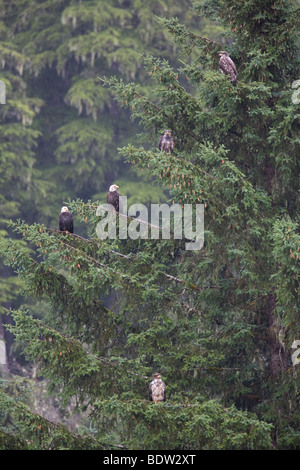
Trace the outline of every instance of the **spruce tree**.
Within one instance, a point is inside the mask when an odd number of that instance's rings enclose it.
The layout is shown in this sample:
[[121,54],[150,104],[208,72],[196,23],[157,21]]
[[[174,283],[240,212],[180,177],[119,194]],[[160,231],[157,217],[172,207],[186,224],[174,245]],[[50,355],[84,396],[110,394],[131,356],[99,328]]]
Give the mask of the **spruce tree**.
[[[135,175],[129,174],[130,166],[125,167],[117,153],[117,146],[124,143],[135,131],[129,122],[129,113],[118,109],[108,90],[98,86],[97,73],[114,74],[142,81],[143,68],[138,55],[145,50],[174,57],[174,47],[166,32],[157,25],[153,12],[179,15],[183,19],[189,20],[191,16],[188,10],[182,10],[182,2],[163,1],[157,5],[147,4],[143,5],[138,1],[80,1],[76,0],[42,1],[28,0],[16,2],[4,0],[0,5],[1,31],[0,64],[1,78],[6,84],[6,104],[1,107],[1,181],[1,217],[5,219],[20,217],[28,222],[39,221],[51,226],[56,226],[58,213],[65,199],[78,197],[93,198],[107,190],[107,186],[116,178],[122,178],[122,188],[130,187],[135,184]],[[22,301],[16,293],[20,282],[6,266],[1,269],[0,301],[4,307],[18,307]],[[154,199],[158,202],[162,194],[154,193],[152,186],[145,184],[139,186],[148,200]],[[14,357],[8,340],[9,361]],[[7,227],[1,227],[1,235],[7,236]],[[10,336],[0,328],[0,338]],[[82,224],[77,230],[84,232],[86,224]]]
[[[108,187],[118,178],[135,184],[135,175],[128,174],[130,167],[125,166],[118,155],[117,147],[128,142],[129,137],[137,132],[130,122],[130,113],[117,107],[109,90],[98,86],[97,74],[109,76],[113,75],[142,82],[146,78],[139,55],[145,52],[175,58],[175,48],[166,31],[157,24],[155,15],[179,16],[183,21],[192,22],[189,8],[182,8],[182,2],[167,0],[155,3],[147,2],[143,4],[138,0],[121,1],[87,0],[62,0],[46,1],[28,0],[23,2],[3,1],[1,8],[3,20],[14,47],[20,56],[24,57],[24,76],[29,96],[44,100],[38,117],[33,123],[34,129],[40,133],[36,155],[41,176],[47,183],[47,199],[39,203],[37,217],[42,223],[53,224],[56,220],[51,213],[60,208],[64,199],[80,197],[86,200],[107,191]],[[148,94],[152,91],[144,82]]]
[[[194,5],[195,13],[206,16],[224,27],[224,36],[212,41],[189,30],[175,18],[161,19],[160,24],[169,31],[182,52],[178,68],[164,58],[144,56],[145,69],[156,85],[156,94],[150,97],[137,84],[114,78],[100,80],[131,113],[143,128],[149,144],[142,147],[133,142],[119,150],[122,157],[150,176],[154,184],[168,192],[171,202],[204,206],[205,235],[203,248],[197,251],[185,250],[185,239],[99,239],[96,230],[102,216],[97,209],[103,201],[72,200],[70,207],[78,219],[88,223],[88,238],[62,233],[38,223],[12,222],[11,227],[27,241],[32,251],[9,240],[2,243],[2,252],[23,281],[25,295],[39,299],[45,297],[52,307],[42,321],[23,309],[11,312],[15,323],[10,329],[24,345],[25,354],[38,364],[40,373],[49,383],[49,389],[67,401],[75,396],[81,410],[88,410],[94,441],[90,444],[108,449],[299,449],[298,373],[297,361],[292,362],[292,344],[299,335],[298,253],[299,247],[299,162],[299,110],[293,99],[292,83],[299,78],[299,58],[296,52],[299,24],[299,3],[292,1],[250,0],[242,4],[235,0],[208,0]],[[155,404],[148,400],[148,385],[155,371],[160,372],[167,386],[167,402]],[[226,49],[236,64],[239,73],[236,87],[218,70],[218,51]],[[175,143],[174,154],[165,154],[157,149],[158,136],[166,128],[171,128]],[[27,428],[29,446],[37,446],[30,434],[33,426],[40,439],[39,446],[50,446],[48,441],[43,442],[45,424],[31,415],[34,424]],[[0,404],[4,419],[9,406],[7,393],[3,393]],[[13,445],[18,445],[18,437],[8,425],[5,431]],[[14,426],[20,426],[16,412]]]

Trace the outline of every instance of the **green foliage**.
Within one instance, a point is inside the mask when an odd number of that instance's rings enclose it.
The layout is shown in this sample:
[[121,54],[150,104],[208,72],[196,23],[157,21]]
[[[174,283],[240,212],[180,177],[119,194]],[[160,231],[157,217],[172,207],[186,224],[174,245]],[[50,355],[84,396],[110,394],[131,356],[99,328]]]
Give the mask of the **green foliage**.
[[0,450],[63,450],[67,449],[72,450],[102,450],[103,446],[91,437],[73,434],[64,426],[58,423],[54,423],[39,415],[34,414],[20,399],[10,397],[10,382],[0,384],[0,422],[1,426],[0,435]]
[[300,268],[299,254],[300,240],[298,224],[287,218],[288,219],[277,220],[274,225],[273,240],[273,252],[274,258],[277,263],[277,271],[273,276],[277,289],[278,306],[281,310],[281,315],[284,322],[288,327],[291,340],[294,337],[299,335],[299,294],[298,290],[299,284]]
[[[38,221],[57,228],[57,216],[63,201],[80,197],[86,200],[107,192],[109,185],[117,179],[136,184],[136,174],[125,167],[117,151],[117,147],[124,144],[136,130],[130,122],[129,115],[117,107],[110,92],[98,84],[97,75],[109,75],[113,73],[128,78],[142,80],[145,74],[138,53],[147,51],[175,58],[175,51],[167,32],[159,27],[153,14],[173,14],[192,23],[192,13],[187,9],[182,10],[182,2],[166,0],[144,5],[136,0],[125,2],[117,0],[108,3],[101,0],[85,1],[72,0],[38,1],[5,1],[0,5],[0,56],[1,78],[6,86],[6,105],[1,105],[0,120],[1,131],[0,148],[0,212],[3,219],[21,218],[29,222]],[[17,294],[19,283],[11,271],[1,265],[1,277],[0,298],[5,307],[19,306],[21,301]],[[149,200],[158,198],[155,189],[148,184],[147,195]],[[1,224],[1,236],[11,236]],[[77,226],[79,233],[85,234],[85,225]]]
[[[194,33],[180,19],[165,18],[158,21],[173,37],[182,54],[179,68],[166,52],[158,55],[165,32],[154,37],[155,54],[144,53],[144,70],[128,55],[130,66],[120,65],[135,29],[139,42],[142,13],[146,15],[143,26],[147,31],[153,6],[142,9],[139,2],[130,2],[140,14],[133,18],[121,1],[107,5],[102,2],[58,4],[63,22],[58,25],[54,3],[48,6],[57,31],[66,33],[66,38],[58,48],[53,38],[51,53],[56,53],[56,67],[62,81],[54,96],[59,103],[63,99],[80,114],[63,108],[53,129],[57,138],[54,154],[61,164],[50,175],[74,185],[75,198],[68,192],[68,204],[78,222],[86,223],[88,235],[64,234],[43,224],[19,220],[8,224],[26,243],[25,247],[8,238],[1,241],[0,248],[6,263],[17,272],[24,287],[24,295],[47,304],[49,309],[43,319],[35,318],[30,309],[18,309],[10,312],[15,323],[8,328],[23,345],[26,356],[39,365],[39,373],[49,381],[50,391],[60,385],[65,402],[74,396],[82,410],[89,410],[94,439],[106,448],[147,449],[245,449],[298,448],[299,402],[297,368],[291,362],[291,342],[298,333],[299,227],[299,111],[291,100],[291,81],[299,76],[299,59],[296,55],[296,28],[298,24],[298,3],[266,1],[209,0],[195,5],[195,11],[227,27],[222,38],[209,39]],[[102,182],[107,180],[107,155],[115,155],[110,143],[113,118],[112,94],[123,108],[122,124],[116,123],[113,135],[120,134],[113,145],[121,146],[115,160],[134,168],[175,203],[203,204],[205,217],[205,242],[202,249],[194,252],[185,249],[185,240],[171,239],[98,239],[96,225],[104,219],[97,211],[105,192]],[[30,30],[39,41],[33,48],[35,61],[45,45],[43,26],[45,1],[27,7],[39,17],[33,26],[30,14],[15,40],[24,39]],[[147,400],[148,385],[153,373],[159,369],[167,385],[167,402],[154,405]],[[239,73],[235,89],[226,76],[219,74],[217,52],[225,46],[236,63]],[[166,154],[156,149],[159,136],[166,127],[171,129],[175,144],[174,154]],[[146,134],[129,144],[129,122],[123,122],[128,110]],[[115,23],[101,30],[105,16],[113,15]],[[77,73],[70,85],[65,81],[71,66]],[[45,73],[44,64],[33,62],[40,77]],[[112,106],[108,119],[102,119],[101,113],[106,106]],[[96,124],[104,122],[104,135],[97,135]],[[41,127],[48,127],[46,109]],[[84,189],[91,179],[94,192]],[[19,445],[9,431],[12,446]],[[77,445],[70,435],[70,440],[69,449]],[[50,92],[44,88],[43,92],[48,102]],[[92,196],[96,193],[102,195],[98,202]],[[105,73],[100,75],[95,69],[99,66]],[[137,222],[127,217],[127,225]],[[94,446],[94,441],[78,445]],[[10,405],[4,397],[4,410]]]
[[162,450],[170,448],[170,435],[176,449],[229,450],[242,449],[246,450],[259,449],[269,449],[271,445],[269,437],[271,426],[265,423],[261,423],[257,418],[249,413],[243,413],[236,410],[234,406],[224,410],[218,402],[213,400],[200,404],[181,405],[173,404],[158,404],[154,406],[145,403],[128,400],[120,402],[115,395],[108,400],[101,402],[97,412],[101,411],[103,432],[106,426],[112,427],[115,421],[115,427],[119,429],[117,419],[127,423],[125,428],[121,430],[122,441],[130,448],[139,448],[149,450]]
[[[18,85],[16,76],[11,86],[8,82],[6,87],[22,90],[23,100],[17,103],[16,113],[25,121],[33,124],[39,138],[36,154],[36,167],[40,172],[34,180],[42,179],[48,183],[47,200],[40,200],[37,210],[40,217],[44,223],[54,222],[51,212],[61,206],[63,200],[80,196],[87,199],[100,192],[105,191],[118,176],[126,174],[116,148],[134,134],[136,129],[130,125],[129,115],[116,107],[111,92],[99,86],[96,77],[115,74],[131,79],[144,80],[144,74],[139,54],[146,51],[174,57],[174,49],[167,32],[157,24],[155,15],[177,15],[191,22],[193,17],[188,9],[182,11],[182,2],[166,0],[143,5],[140,1],[134,0],[127,2],[115,0],[108,3],[102,0],[84,1],[55,0],[54,2],[42,1],[30,1],[12,4],[7,1],[2,2],[1,11],[4,27],[2,31],[2,68],[16,67],[23,81]],[[25,87],[30,98],[24,99]],[[35,112],[40,112],[38,118],[33,121]],[[39,199],[37,193],[31,198]],[[8,111],[10,103],[3,110]],[[15,155],[21,153],[14,149]]]

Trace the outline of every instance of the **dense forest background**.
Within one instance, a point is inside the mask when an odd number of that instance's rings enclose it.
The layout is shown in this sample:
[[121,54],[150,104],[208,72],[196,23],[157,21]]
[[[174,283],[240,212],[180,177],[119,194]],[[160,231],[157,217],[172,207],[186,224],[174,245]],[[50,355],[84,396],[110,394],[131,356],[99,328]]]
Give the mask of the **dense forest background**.
[[[6,85],[6,104],[0,106],[1,311],[0,322],[0,449],[37,449],[299,449],[299,383],[297,347],[300,336],[299,295],[299,104],[293,84],[299,79],[299,1],[239,0],[178,1],[98,0],[3,0],[0,5],[0,78]],[[97,240],[97,208],[114,182],[130,203],[202,203],[205,208],[205,247],[197,253],[187,252],[180,240]],[[147,393],[149,380],[158,369],[167,383],[167,403],[151,406]],[[234,59],[239,73],[236,88],[218,70],[218,51],[226,49]],[[68,205],[75,215],[75,236],[56,233],[61,206]],[[165,155],[157,149],[158,139],[165,128],[171,128],[175,143],[175,155]]]
[[[134,80],[143,84],[142,90],[150,96],[153,86],[146,76],[141,58],[142,54],[152,54],[176,62],[176,47],[171,40],[170,34],[158,24],[156,16],[178,16],[182,21],[199,26],[199,19],[195,20],[190,3],[167,1],[149,3],[116,1],[112,2],[17,1],[1,3],[1,48],[2,78],[6,86],[7,104],[1,107],[1,198],[2,236],[8,230],[3,220],[16,219],[43,223],[49,227],[58,228],[58,214],[63,203],[79,198],[88,201],[105,197],[109,186],[117,181],[123,193],[137,202],[136,195],[142,203],[165,201],[163,189],[151,187],[150,180],[124,161],[118,150],[141,130],[136,122],[130,119],[130,112],[119,106],[111,92],[99,84],[99,77],[103,78],[117,75],[127,81]],[[14,307],[25,301],[17,296],[21,285],[12,270],[2,266],[1,289],[1,303],[6,307]],[[76,219],[76,233],[86,234],[85,224]],[[217,34],[219,28],[200,21],[210,34]],[[7,335],[9,363],[16,355],[10,350],[11,342]]]

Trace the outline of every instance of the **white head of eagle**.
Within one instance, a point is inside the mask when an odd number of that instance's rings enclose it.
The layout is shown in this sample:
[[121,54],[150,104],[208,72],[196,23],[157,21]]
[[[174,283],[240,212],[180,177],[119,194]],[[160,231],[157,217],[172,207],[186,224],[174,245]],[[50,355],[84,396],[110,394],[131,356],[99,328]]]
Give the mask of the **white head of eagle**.
[[220,58],[219,63],[219,68],[220,72],[225,74],[229,76],[233,86],[236,86],[236,80],[238,75],[236,67],[234,63],[230,57],[227,51],[221,51],[219,54]]
[[113,192],[118,190],[116,189],[119,189],[119,186],[115,184],[112,184],[109,188],[109,192]]
[[119,186],[115,184],[112,184],[109,188],[109,190],[107,194],[107,203],[112,205],[117,212],[119,212],[119,201],[120,195],[117,190],[118,188],[119,190]]
[[155,402],[155,403],[163,401],[166,401],[166,386],[162,379],[161,380],[161,376],[159,373],[155,373],[151,382],[149,386],[149,400]]
[[65,232],[69,233],[73,233],[74,229],[74,226],[73,215],[66,206],[63,206],[59,215],[59,230]]

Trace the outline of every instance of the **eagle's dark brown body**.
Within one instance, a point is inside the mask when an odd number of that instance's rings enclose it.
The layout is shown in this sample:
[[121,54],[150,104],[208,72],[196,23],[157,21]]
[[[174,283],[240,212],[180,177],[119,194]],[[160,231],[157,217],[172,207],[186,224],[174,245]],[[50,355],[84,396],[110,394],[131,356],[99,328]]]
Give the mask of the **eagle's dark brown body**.
[[163,152],[165,153],[172,153],[174,148],[174,142],[170,131],[168,130],[167,129],[161,137],[160,137],[158,146],[159,150],[165,151]]
[[219,53],[220,58],[219,63],[219,68],[222,74],[223,73],[229,76],[232,83],[235,88],[237,80],[237,75],[238,75],[236,67],[234,63],[227,52],[223,51]]
[[119,207],[119,201],[120,195],[117,190],[118,188],[118,186],[116,185],[112,185],[109,189],[108,193],[107,194],[107,203],[112,205],[118,213],[119,212],[120,205]]
[[65,232],[72,233],[74,232],[74,228],[73,215],[68,209],[67,207],[63,207],[60,214],[59,215],[59,230]]

